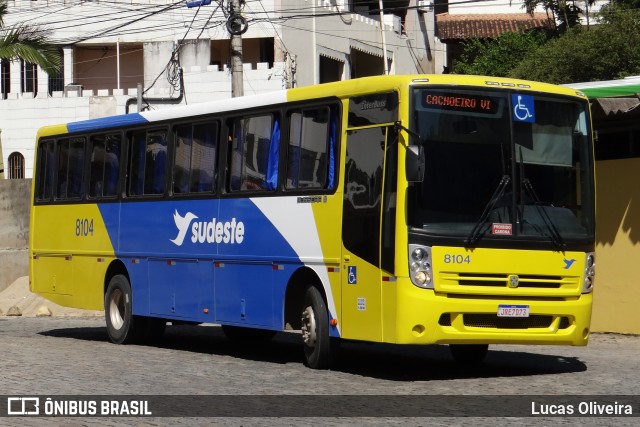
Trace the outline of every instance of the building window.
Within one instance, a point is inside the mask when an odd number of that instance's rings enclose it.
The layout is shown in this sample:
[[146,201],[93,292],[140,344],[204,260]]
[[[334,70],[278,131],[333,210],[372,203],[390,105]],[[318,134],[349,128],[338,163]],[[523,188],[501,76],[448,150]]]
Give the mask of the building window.
[[1,99],[6,99],[7,95],[10,91],[10,61],[7,59],[2,59],[0,62],[0,85]]
[[[53,91],[64,91],[64,64],[61,64],[60,70],[54,74],[49,74],[48,79],[48,92],[51,96]],[[63,57],[63,52],[61,48],[59,51],[60,57]]]
[[36,97],[38,84],[37,83],[37,65],[23,61],[21,61],[21,93],[25,93],[30,92]]
[[13,152],[15,153],[10,154],[8,158],[9,168],[9,179],[24,179],[25,175],[25,160],[23,155],[17,152]]

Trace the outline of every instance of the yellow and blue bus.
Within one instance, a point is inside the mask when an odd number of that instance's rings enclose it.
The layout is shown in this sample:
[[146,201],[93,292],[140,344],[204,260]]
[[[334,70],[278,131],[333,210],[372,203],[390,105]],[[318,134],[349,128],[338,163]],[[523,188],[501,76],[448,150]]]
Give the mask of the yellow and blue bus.
[[438,75],[371,77],[212,102],[43,127],[37,135],[30,230],[30,290],[64,306],[104,310],[108,335],[113,343],[129,343],[161,336],[168,322],[220,324],[227,337],[256,343],[281,331],[300,331],[306,364],[315,369],[329,366],[341,340],[404,344],[449,344],[454,358],[467,364],[482,361],[490,344],[588,344],[595,265],[594,163],[588,99],[576,90],[534,82],[474,76]]

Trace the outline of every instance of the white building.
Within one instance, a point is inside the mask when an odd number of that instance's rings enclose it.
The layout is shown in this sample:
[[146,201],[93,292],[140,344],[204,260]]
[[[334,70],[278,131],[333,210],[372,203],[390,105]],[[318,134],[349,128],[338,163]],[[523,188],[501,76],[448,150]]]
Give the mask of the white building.
[[[230,1],[213,1],[209,4],[188,8],[185,1],[157,0],[50,0],[44,1],[8,0],[9,12],[5,19],[5,29],[20,22],[45,26],[51,30],[50,40],[59,45],[63,56],[63,69],[60,76],[49,76],[42,69],[19,61],[3,61],[1,75],[0,126],[7,177],[31,177],[36,133],[40,126],[138,111],[136,97],[139,84],[144,94],[143,108],[166,108],[172,106],[231,97],[230,36],[226,27]],[[431,10],[418,11],[415,0],[385,1],[382,28],[379,7],[365,0],[248,0],[242,2],[242,14],[248,22],[248,31],[243,34],[244,95],[369,75],[384,74],[386,56],[388,73],[430,73],[434,71],[432,56],[434,16]],[[184,88],[180,83],[178,65],[183,71]]]

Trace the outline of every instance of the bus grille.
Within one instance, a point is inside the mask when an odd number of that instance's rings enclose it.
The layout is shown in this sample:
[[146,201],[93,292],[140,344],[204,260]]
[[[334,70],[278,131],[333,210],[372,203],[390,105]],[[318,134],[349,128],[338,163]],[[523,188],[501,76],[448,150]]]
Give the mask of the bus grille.
[[[459,273],[458,276],[458,285],[463,286],[497,287],[505,287],[508,281],[508,276],[500,277],[496,277],[496,275]],[[558,276],[547,276],[525,275],[519,275],[519,281],[518,288],[534,288],[559,289],[562,285],[562,277]]]
[[[547,315],[534,315],[524,318],[511,318],[499,317],[494,314],[463,314],[463,325],[469,327],[500,329],[518,329],[541,328],[549,328],[553,322],[554,317]],[[438,324],[442,326],[451,326],[451,313],[443,313],[440,317]],[[559,327],[560,330],[568,328],[571,323],[568,317],[561,317]]]

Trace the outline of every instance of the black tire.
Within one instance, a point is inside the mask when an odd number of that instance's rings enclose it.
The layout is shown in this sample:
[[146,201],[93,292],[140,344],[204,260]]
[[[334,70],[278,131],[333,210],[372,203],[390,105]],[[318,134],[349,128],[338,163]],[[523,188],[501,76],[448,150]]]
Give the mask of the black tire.
[[105,294],[105,315],[108,337],[113,343],[120,344],[127,344],[141,341],[147,333],[148,329],[148,319],[140,316],[134,316],[132,313],[132,295],[130,283],[126,276],[122,275],[115,275],[110,281]]
[[332,364],[332,341],[329,334],[330,329],[329,324],[328,311],[324,300],[320,292],[317,288],[311,286],[306,290],[302,312],[302,334],[305,360],[305,364],[309,367],[315,369],[326,369]]
[[222,325],[222,331],[229,340],[240,343],[265,342],[271,340],[276,335],[277,331],[260,329],[241,327],[226,325]]
[[460,364],[466,366],[476,366],[481,364],[484,360],[488,351],[488,344],[449,344],[450,351],[455,361]]

